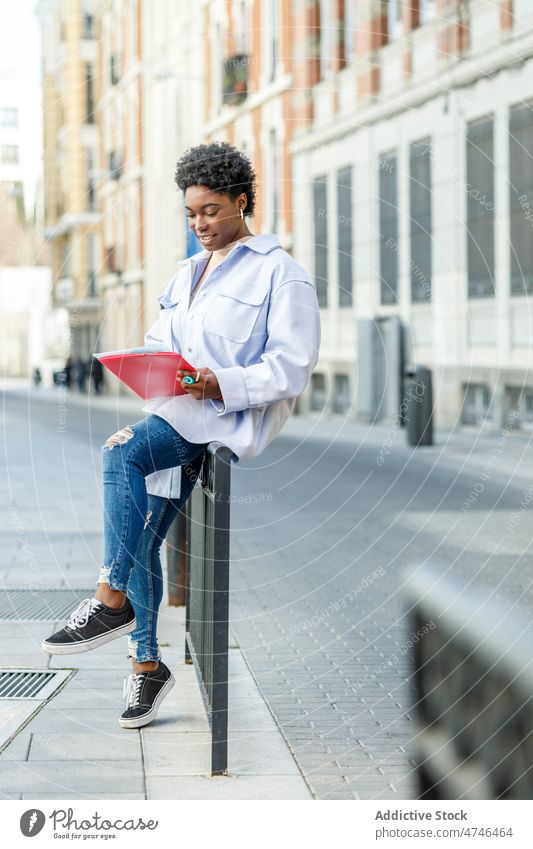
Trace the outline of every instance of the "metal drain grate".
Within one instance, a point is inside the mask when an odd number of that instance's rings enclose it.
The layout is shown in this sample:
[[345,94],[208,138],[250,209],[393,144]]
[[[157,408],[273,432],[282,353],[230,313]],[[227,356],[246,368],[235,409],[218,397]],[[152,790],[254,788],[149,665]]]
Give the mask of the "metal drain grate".
[[75,609],[82,599],[94,596],[96,589],[93,587],[89,589],[44,589],[32,590],[12,588],[0,590],[0,620],[51,621],[64,618]]
[[58,671],[50,671],[19,669],[0,669],[0,699],[5,700],[14,699],[18,700],[37,699],[41,700],[46,699],[61,685],[68,673],[62,670]]

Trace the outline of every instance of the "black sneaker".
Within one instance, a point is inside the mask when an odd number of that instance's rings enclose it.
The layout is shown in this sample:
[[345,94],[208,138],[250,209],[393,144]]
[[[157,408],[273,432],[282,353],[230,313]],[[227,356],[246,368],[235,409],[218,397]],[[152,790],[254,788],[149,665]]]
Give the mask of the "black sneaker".
[[42,649],[51,655],[59,655],[70,654],[92,650],[134,630],[136,626],[135,614],[131,602],[127,598],[124,606],[120,609],[111,608],[95,598],[88,598],[83,600],[70,616],[66,626],[42,642]]
[[148,724],[156,717],[159,705],[174,685],[175,679],[166,665],[160,660],[158,669],[152,672],[140,673],[133,673],[124,681],[123,696],[127,702],[127,708],[119,719],[120,725],[125,728],[137,728]]

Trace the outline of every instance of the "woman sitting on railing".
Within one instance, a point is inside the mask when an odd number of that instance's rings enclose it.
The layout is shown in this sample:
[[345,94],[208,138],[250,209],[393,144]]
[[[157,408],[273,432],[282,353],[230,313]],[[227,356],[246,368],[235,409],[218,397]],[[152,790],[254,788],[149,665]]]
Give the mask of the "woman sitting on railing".
[[143,420],[119,430],[102,445],[104,493],[104,559],[95,596],[80,603],[62,630],[45,640],[42,648],[52,655],[88,651],[127,633],[133,669],[126,686],[127,709],[118,720],[123,727],[139,727],[150,723],[175,680],[162,660],[157,639],[157,615],[163,591],[159,549],[177,513],[189,497],[202,464],[204,447],[213,440],[230,447],[234,463],[257,457],[280,432],[317,363],[320,338],[319,308],[314,284],[307,271],[284,250],[274,234],[252,235],[245,222],[255,208],[255,175],[249,160],[237,149],[222,141],[189,149],[178,162],[175,179],[184,196],[189,225],[205,248],[184,262],[158,300],[163,311],[144,339],[147,345],[157,343],[180,353],[198,369],[181,375],[186,395],[151,400],[143,409],[150,414]]

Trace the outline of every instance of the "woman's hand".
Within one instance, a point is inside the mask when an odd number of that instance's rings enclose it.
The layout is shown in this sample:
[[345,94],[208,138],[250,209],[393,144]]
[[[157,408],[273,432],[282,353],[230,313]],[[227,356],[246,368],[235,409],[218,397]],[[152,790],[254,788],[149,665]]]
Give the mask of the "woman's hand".
[[215,375],[209,368],[202,368],[198,370],[200,376],[198,382],[192,383],[184,383],[182,379],[186,376],[195,377],[197,371],[190,371],[182,369],[177,371],[177,376],[181,379],[181,383],[184,390],[198,400],[219,399],[223,401],[219,384]]

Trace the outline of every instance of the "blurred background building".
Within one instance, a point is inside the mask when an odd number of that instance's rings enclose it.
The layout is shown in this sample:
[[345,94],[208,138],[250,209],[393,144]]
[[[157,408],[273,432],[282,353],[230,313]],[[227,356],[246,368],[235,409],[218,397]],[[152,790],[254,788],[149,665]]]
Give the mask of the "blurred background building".
[[188,146],[223,139],[246,151],[256,167],[259,193],[253,232],[276,232],[283,246],[315,276],[322,313],[323,338],[320,361],[297,409],[390,422],[399,414],[405,367],[425,364],[433,371],[437,425],[472,424],[500,428],[512,411],[521,427],[533,426],[532,329],[530,298],[533,282],[533,9],[529,0],[207,0],[196,4],[141,0],[41,0],[37,5],[43,44],[44,185],[45,234],[52,249],[54,303],[64,305],[78,322],[71,335],[72,354],[89,357],[93,350],[137,346],[157,316],[157,298],[181,261],[200,248],[187,231],[182,199],[173,181],[176,160]]
[[100,294],[97,284],[97,270],[101,268],[101,212],[97,207],[95,175],[101,147],[100,132],[96,122],[96,95],[95,84],[97,65],[100,57],[92,5],[82,0],[40,0],[36,7],[42,39],[44,218],[44,233],[49,246],[53,280],[53,304],[67,310],[70,318],[70,355],[88,361],[95,350],[101,321]]
[[0,375],[15,377],[29,377],[36,367],[40,367],[45,376],[50,376],[57,359],[61,360],[66,347],[65,317],[53,309],[51,299],[51,274],[47,249],[42,232],[42,114],[41,87],[38,81],[16,67],[5,64],[6,54],[2,50],[3,62],[0,71]]

